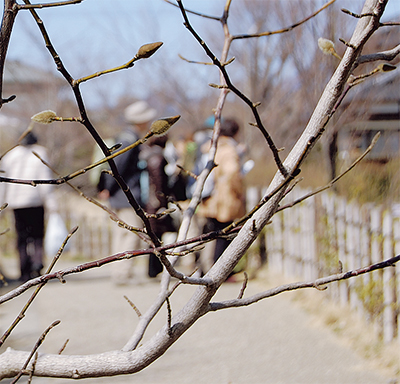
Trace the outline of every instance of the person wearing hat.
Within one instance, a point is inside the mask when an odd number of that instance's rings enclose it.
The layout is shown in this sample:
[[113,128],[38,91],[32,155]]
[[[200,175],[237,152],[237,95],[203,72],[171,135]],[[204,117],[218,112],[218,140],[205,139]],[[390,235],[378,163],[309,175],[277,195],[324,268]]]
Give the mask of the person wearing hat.
[[[143,207],[146,203],[147,195],[146,186],[149,183],[143,182],[146,176],[145,165],[140,160],[139,156],[140,150],[140,145],[119,156],[114,159],[119,172],[137,201]],[[126,108],[124,112],[124,116],[129,126],[120,136],[116,138],[116,143],[121,143],[123,148],[133,143],[148,132],[150,124],[155,118],[157,114],[155,109],[151,108],[145,101],[137,101]],[[134,227],[142,227],[142,222],[130,205],[125,195],[113,177],[108,174],[104,174],[102,181],[102,189],[99,193],[100,199],[107,199],[111,208],[121,220]],[[112,240],[112,253],[117,253],[126,251],[139,249],[141,242],[139,237],[135,234],[125,229],[115,225]],[[114,264],[112,274],[112,278],[116,284],[125,284],[131,276],[131,268],[127,267],[125,263],[119,262]]]

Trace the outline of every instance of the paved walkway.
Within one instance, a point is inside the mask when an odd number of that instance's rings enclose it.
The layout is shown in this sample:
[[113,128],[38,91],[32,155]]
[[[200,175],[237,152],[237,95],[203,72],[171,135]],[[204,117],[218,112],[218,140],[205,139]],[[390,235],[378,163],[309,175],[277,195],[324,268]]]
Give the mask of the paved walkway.
[[[202,318],[162,357],[149,367],[135,375],[101,379],[90,379],[88,383],[127,383],[178,384],[182,383],[233,384],[273,384],[364,384],[391,383],[390,379],[354,353],[330,331],[314,325],[309,315],[292,304],[287,293],[246,308],[225,310],[209,314]],[[80,275],[67,277],[67,283],[52,282],[46,285],[25,318],[12,335],[7,344],[17,349],[29,350],[43,330],[55,320],[60,319],[62,323],[50,332],[41,348],[41,352],[56,353],[66,340],[70,340],[64,354],[80,354],[93,353],[122,348],[137,323],[137,316],[122,296],[127,295],[143,313],[158,293],[158,284],[143,277],[144,270],[140,271],[140,276],[130,285],[119,287],[114,286],[109,279],[110,268],[106,266]],[[7,328],[29,296],[25,295],[0,307],[0,332]],[[194,288],[185,286],[178,289],[171,299],[172,311],[176,312],[192,294]],[[225,299],[236,297],[241,284],[225,283],[216,298]],[[149,338],[166,320],[166,311],[164,307],[148,331]],[[34,378],[33,384],[59,384],[72,383],[69,380]],[[262,289],[263,282],[251,282],[245,294],[249,295]],[[136,270],[145,269],[139,265]]]

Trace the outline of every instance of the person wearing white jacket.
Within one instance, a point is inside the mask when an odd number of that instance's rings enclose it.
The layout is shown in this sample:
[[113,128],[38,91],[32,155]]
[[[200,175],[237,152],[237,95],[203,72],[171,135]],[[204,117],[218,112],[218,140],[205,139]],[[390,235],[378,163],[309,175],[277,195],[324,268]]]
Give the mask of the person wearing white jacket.
[[[17,244],[20,260],[20,281],[24,282],[34,277],[39,276],[43,267],[44,214],[45,206],[53,209],[55,204],[51,185],[40,184],[35,186],[26,184],[8,183],[0,183],[0,190],[1,204],[7,203],[9,208],[13,209],[15,221],[15,227],[17,234]],[[8,178],[30,180],[47,180],[52,178],[51,172],[33,152],[37,153],[43,160],[47,160],[47,149],[37,144],[37,137],[30,131],[21,141],[19,145],[10,151],[1,159],[0,166],[4,176]]]

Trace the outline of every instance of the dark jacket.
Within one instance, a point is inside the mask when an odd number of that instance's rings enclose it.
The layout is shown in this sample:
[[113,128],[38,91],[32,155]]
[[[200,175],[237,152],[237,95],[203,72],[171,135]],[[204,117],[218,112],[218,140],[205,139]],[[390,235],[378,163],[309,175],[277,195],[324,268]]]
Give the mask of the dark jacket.
[[[156,138],[149,140],[149,145],[143,146],[139,157],[147,163],[147,169],[149,180],[149,188],[148,199],[145,208],[148,213],[153,214],[168,208],[168,197],[171,196],[171,191],[168,184],[168,177],[165,171],[165,167],[167,163],[163,153],[163,147],[166,145],[162,138]],[[169,215],[158,219],[150,219],[150,222],[154,231],[159,236],[166,232],[174,231],[172,220]]]
[[[142,205],[140,182],[141,175],[143,170],[143,166],[140,163],[139,159],[140,145],[123,154],[114,158],[115,163],[121,176],[128,186],[133,195],[140,205]],[[103,181],[103,188],[109,191],[110,195],[109,201],[112,209],[128,208],[130,205],[124,193],[111,175],[105,174]],[[121,149],[135,142],[139,137],[131,130],[125,131],[117,138],[116,142],[122,144]]]

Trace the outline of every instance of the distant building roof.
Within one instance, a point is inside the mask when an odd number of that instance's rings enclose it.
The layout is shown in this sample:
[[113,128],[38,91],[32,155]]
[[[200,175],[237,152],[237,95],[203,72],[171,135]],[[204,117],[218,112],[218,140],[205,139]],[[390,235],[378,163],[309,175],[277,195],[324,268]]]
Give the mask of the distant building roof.
[[385,73],[379,73],[365,80],[360,84],[355,86],[351,92],[346,96],[345,101],[347,103],[352,101],[355,99],[359,99],[364,100],[372,96],[377,102],[386,101],[393,101],[400,100],[400,69],[396,68],[395,70]]
[[40,68],[30,66],[26,64],[19,61],[10,61],[5,62],[3,81],[4,85],[11,84],[42,84],[52,82],[53,84],[56,80],[59,86],[64,80],[59,76],[53,72],[44,70]]
[[400,120],[367,120],[365,121],[360,121],[354,122],[343,127],[346,129],[361,131],[382,131],[380,130],[389,131],[400,131]]

